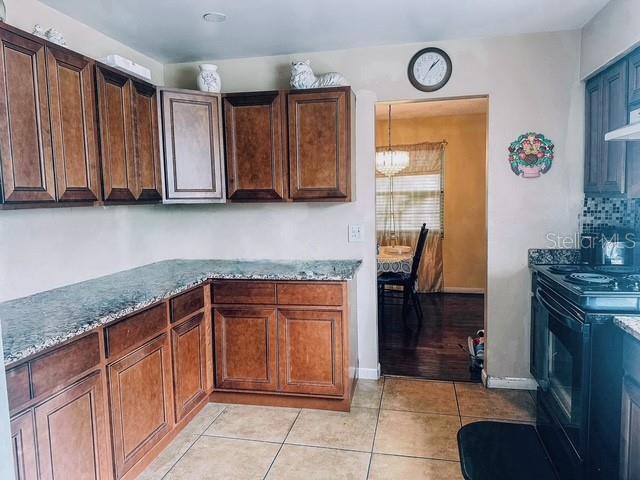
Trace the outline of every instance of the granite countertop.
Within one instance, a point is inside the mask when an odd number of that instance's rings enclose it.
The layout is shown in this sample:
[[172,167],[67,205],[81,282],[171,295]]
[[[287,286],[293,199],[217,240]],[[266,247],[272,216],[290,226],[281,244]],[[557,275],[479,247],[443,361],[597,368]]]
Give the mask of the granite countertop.
[[581,261],[579,249],[528,249],[528,262],[529,266],[536,265],[574,264],[579,264]]
[[636,339],[640,341],[640,316],[615,316],[614,319],[614,324],[616,325],[628,334],[632,336]]
[[362,260],[279,261],[204,260],[167,260],[25,297],[0,303],[0,317],[4,350],[4,364],[8,365],[102,325],[123,317],[133,312],[187,290],[210,279],[337,281],[351,280]]

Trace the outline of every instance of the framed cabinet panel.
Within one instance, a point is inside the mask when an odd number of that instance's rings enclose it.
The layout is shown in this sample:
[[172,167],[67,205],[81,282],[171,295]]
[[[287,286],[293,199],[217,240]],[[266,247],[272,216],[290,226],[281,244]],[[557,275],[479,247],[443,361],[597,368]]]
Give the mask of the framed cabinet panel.
[[263,391],[275,391],[277,386],[276,377],[277,348],[276,341],[277,329],[275,308],[266,308],[243,306],[231,308],[218,308],[214,310],[214,326],[216,369],[216,387],[222,389],[256,390]]
[[621,448],[620,479],[640,479],[640,385],[635,379],[630,376],[625,376],[623,381],[622,400]]
[[16,480],[38,480],[37,465],[37,457],[35,439],[35,433],[32,410],[11,419],[10,425],[11,429],[11,438],[13,454],[13,461]]
[[601,163],[604,146],[603,113],[603,84],[602,77],[598,76],[587,81],[586,86],[585,111],[585,148],[584,189],[584,193],[600,193]]
[[109,388],[112,438],[114,463],[116,478],[120,478],[162,438],[170,431],[172,424],[171,370],[169,360],[169,348],[167,335],[163,334],[107,367]]
[[283,392],[324,395],[340,395],[344,394],[343,375],[343,340],[342,313],[338,311],[295,309],[278,309],[279,369],[279,390]]
[[630,109],[640,108],[640,49],[636,49],[628,58],[628,79],[629,83],[628,102],[631,108]]
[[102,158],[102,171],[104,194],[105,201],[135,201],[137,191],[134,152],[132,109],[132,85],[127,76],[106,67],[99,65],[97,69],[97,76],[100,134],[100,142]]
[[133,80],[132,94],[133,98],[133,124],[134,146],[134,161],[136,173],[135,196],[137,200],[162,200],[162,187],[160,167],[160,159],[158,133],[157,101],[156,88],[151,85]]
[[171,332],[173,367],[175,411],[177,422],[181,419],[201,402],[206,396],[206,355],[205,351],[206,339],[206,330],[204,313],[200,313],[173,328]]
[[[622,61],[606,70],[603,76],[603,134],[626,125],[628,121],[627,108],[627,61]],[[601,138],[604,145],[601,163],[602,172],[600,191],[606,193],[620,194],[625,192],[625,176],[626,142],[606,142]]]
[[53,155],[51,143],[49,107],[47,91],[45,45],[34,37],[20,35],[10,28],[3,25],[0,29],[0,150],[2,173],[2,200],[6,203],[35,202],[55,202],[55,197]]
[[225,141],[228,198],[234,200],[285,200],[286,162],[283,136],[287,126],[283,124],[285,107],[282,93],[272,92],[233,94],[226,95],[224,101]]
[[101,373],[93,374],[35,408],[35,417],[37,432],[37,446],[40,469],[41,480],[76,479],[109,479],[109,465],[108,456],[102,381]]
[[198,202],[216,203],[225,202],[224,181],[221,110],[220,95],[182,90],[170,90],[166,89],[161,91],[164,160],[165,202],[183,203]]
[[289,191],[291,200],[323,200],[350,201],[351,173],[351,92],[348,87],[288,94],[289,158]]
[[47,46],[47,61],[52,139],[58,201],[94,201],[99,199],[100,193],[98,165],[98,155],[94,74],[94,61],[83,56],[54,46]]

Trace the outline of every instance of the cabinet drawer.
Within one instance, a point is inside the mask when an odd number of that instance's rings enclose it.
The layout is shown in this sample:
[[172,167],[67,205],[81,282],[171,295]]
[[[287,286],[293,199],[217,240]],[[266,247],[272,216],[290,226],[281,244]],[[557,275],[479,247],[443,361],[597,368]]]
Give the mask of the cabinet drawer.
[[626,374],[634,378],[636,382],[640,383],[640,341],[625,333],[623,340],[623,367]]
[[213,302],[217,304],[265,304],[270,305],[276,303],[276,293],[275,284],[270,282],[215,282],[213,286]]
[[7,385],[9,406],[10,410],[16,410],[22,405],[30,400],[29,371],[28,364],[25,363],[6,372],[6,379]]
[[156,306],[139,313],[106,328],[105,333],[106,355],[109,357],[122,352],[135,345],[140,343],[154,334],[161,331],[167,324],[166,304],[162,303]]
[[171,300],[171,322],[175,322],[203,308],[204,308],[204,294],[202,286],[182,294],[176,297]]
[[304,305],[327,306],[341,306],[343,303],[343,295],[342,286],[337,284],[283,284],[277,284],[277,300],[279,305]]
[[31,379],[34,398],[47,393],[61,387],[66,386],[72,378],[98,365],[100,360],[99,338],[97,333],[93,333],[82,338],[35,359],[30,362],[31,368]]

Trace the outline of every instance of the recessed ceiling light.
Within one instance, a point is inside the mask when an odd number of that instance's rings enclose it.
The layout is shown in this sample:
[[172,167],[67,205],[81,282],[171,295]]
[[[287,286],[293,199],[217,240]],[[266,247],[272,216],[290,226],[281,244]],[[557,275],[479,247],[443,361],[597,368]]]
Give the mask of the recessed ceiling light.
[[218,12],[210,12],[212,13],[207,13],[202,16],[203,20],[207,22],[216,23],[224,22],[225,21],[227,17],[225,14]]

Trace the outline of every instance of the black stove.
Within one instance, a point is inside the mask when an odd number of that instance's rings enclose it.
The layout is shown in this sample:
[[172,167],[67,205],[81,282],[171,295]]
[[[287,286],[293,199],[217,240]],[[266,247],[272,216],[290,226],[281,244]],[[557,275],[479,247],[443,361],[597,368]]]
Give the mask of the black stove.
[[640,268],[625,266],[600,266],[594,267],[586,265],[539,265],[531,267],[538,275],[538,280],[561,294],[579,307],[587,311],[615,313],[625,312],[630,313],[640,313]]

